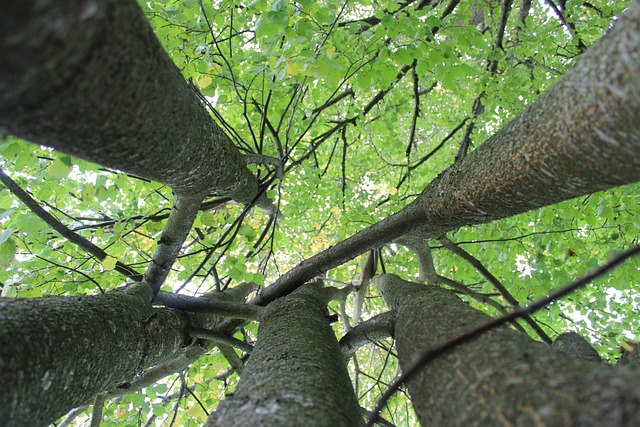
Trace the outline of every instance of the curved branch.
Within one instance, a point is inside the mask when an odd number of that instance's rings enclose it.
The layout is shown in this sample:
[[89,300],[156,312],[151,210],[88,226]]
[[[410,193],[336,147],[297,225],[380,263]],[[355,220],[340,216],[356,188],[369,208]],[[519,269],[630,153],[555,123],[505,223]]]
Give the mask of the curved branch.
[[234,337],[211,330],[199,328],[189,328],[189,335],[194,338],[203,339],[219,345],[229,346],[234,347],[249,353],[253,350],[253,346]]
[[[518,308],[520,304],[499,280],[483,265],[481,261],[465,250],[461,248],[445,236],[438,239],[438,240],[443,246],[469,263],[483,276],[487,279],[506,301],[515,308]],[[553,342],[546,332],[540,327],[534,319],[527,315],[523,315],[522,318],[538,335],[544,342],[550,345]]]
[[240,319],[251,320],[259,320],[264,310],[264,307],[250,304],[245,304],[216,298],[194,297],[161,291],[156,296],[153,303],[163,305],[167,307],[198,313],[213,313],[222,316],[227,316]]

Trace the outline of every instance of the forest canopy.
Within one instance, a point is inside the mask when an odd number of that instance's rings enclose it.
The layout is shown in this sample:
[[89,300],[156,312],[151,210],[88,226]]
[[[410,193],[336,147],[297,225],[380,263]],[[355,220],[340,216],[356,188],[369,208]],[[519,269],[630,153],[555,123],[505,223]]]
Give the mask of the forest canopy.
[[[630,2],[601,0],[587,2],[486,0],[450,1],[253,1],[152,0],[138,3],[160,43],[194,93],[240,153],[257,181],[258,196],[234,200],[222,192],[207,192],[161,290],[195,297],[252,282],[262,290],[294,267],[407,206],[448,167],[462,160],[544,94],[607,32]],[[0,254],[2,297],[101,295],[125,284],[122,265],[143,273],[154,256],[174,200],[174,189],[156,180],[101,165],[6,134],[0,140],[0,166],[38,205],[69,229],[106,252],[99,258],[56,231],[8,188],[0,186]],[[375,252],[376,268],[424,284],[430,274],[474,307],[496,318],[515,305],[526,305],[606,262],[611,255],[638,244],[640,184],[632,184],[577,198],[485,224],[463,227],[426,242],[431,259],[426,261],[404,241],[387,242],[316,275],[326,286],[350,290],[361,285],[368,258]],[[531,315],[532,323],[521,322],[520,328],[533,339],[544,342],[566,332],[576,332],[589,340],[604,360],[615,363],[625,345],[639,338],[640,261],[635,259]],[[103,425],[172,425],[201,425],[218,402],[234,391],[238,377],[223,354],[213,350],[183,370],[139,391],[104,402]],[[371,409],[400,371],[392,338],[359,349],[348,366],[360,406]],[[337,338],[360,322],[388,310],[376,287],[370,286],[365,296],[352,291],[329,305]],[[415,425],[415,417],[404,388],[387,405],[381,416],[395,425]],[[253,344],[259,325],[254,321],[237,330],[235,338]],[[91,417],[91,409],[81,408],[70,422],[80,425]],[[173,127],[167,117],[149,125]]]

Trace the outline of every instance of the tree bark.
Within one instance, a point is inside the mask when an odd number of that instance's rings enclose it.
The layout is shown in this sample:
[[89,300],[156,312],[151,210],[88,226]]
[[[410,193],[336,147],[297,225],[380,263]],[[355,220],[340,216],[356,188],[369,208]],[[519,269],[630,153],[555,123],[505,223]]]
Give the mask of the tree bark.
[[[581,360],[534,341],[508,328],[504,327],[484,334],[472,341],[454,348],[433,362],[408,383],[412,402],[422,425],[472,426],[502,425],[519,426],[636,426],[640,424],[640,371]],[[390,307],[396,311],[395,336],[401,368],[405,371],[430,346],[444,342],[477,325],[487,322],[490,318],[460,300],[451,292],[435,286],[425,286],[405,281],[394,275],[381,275],[374,279]]]
[[313,427],[327,426],[344,427],[358,426],[363,424],[360,412],[344,360],[334,333],[326,317],[326,302],[321,297],[320,288],[316,285],[308,284],[286,297],[277,300],[268,305],[261,321],[257,343],[239,381],[234,395],[223,401],[211,416],[207,425],[211,427],[280,426],[303,425]]
[[[92,403],[95,396],[101,393],[111,397],[133,392],[187,366],[213,347],[209,340],[196,340],[188,335],[191,327],[211,329],[222,319],[217,312],[188,313],[174,309],[154,308],[149,303],[153,292],[148,286],[139,283],[98,296],[54,297],[31,299],[0,298],[0,410],[0,418],[3,426],[41,426],[48,425],[75,407]],[[221,301],[224,308],[243,300],[256,286],[251,283],[244,283],[223,292],[207,294],[201,298],[201,303]],[[162,301],[154,301],[154,305],[160,305]]]
[[90,161],[166,184],[177,192],[191,195],[213,193],[223,194],[245,204],[251,202],[257,195],[257,180],[247,168],[238,150],[210,116],[161,46],[135,1],[98,0],[90,2],[75,0],[62,3],[55,1],[16,0],[3,5],[0,22],[0,130]]
[[47,426],[73,408],[92,401],[96,394],[127,386],[144,369],[178,355],[189,342],[187,335],[188,320],[185,314],[170,309],[152,309],[150,304],[151,292],[147,285],[138,284],[98,296],[50,297],[31,299],[0,298],[0,414],[2,424],[8,426]]
[[414,204],[423,210],[422,226],[424,235],[433,237],[462,226],[489,222],[576,197],[640,180],[640,72],[640,2],[634,2],[615,24],[613,29],[582,56],[575,66],[529,107],[462,160],[446,170],[428,186]]

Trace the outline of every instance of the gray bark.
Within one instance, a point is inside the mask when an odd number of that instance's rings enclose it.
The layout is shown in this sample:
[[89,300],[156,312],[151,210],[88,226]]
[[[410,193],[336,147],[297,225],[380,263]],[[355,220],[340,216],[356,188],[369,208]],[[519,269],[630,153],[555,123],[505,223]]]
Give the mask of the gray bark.
[[200,209],[202,198],[198,196],[183,196],[176,194],[172,208],[168,219],[163,230],[153,257],[144,275],[144,282],[150,286],[154,291],[154,296],[158,292],[170,272],[172,266],[180,252]]
[[360,323],[350,330],[340,339],[339,343],[344,355],[347,360],[353,356],[360,347],[386,338],[393,337],[395,318],[395,313],[385,312],[373,317],[366,321]]
[[[640,372],[577,359],[528,338],[506,327],[502,327],[481,335],[474,340],[454,348],[444,355],[436,359],[408,383],[412,402],[422,425],[471,426],[505,425],[522,426],[540,425],[549,426],[635,426],[640,424]],[[390,307],[396,311],[395,335],[401,368],[406,371],[428,347],[445,342],[476,326],[491,319],[460,300],[451,292],[435,286],[426,286],[404,281],[393,275],[383,275],[374,279]]]
[[211,416],[207,425],[211,427],[282,426],[303,425],[313,427],[351,427],[363,424],[359,409],[344,360],[334,333],[326,319],[326,302],[321,296],[319,285],[305,285],[289,296],[276,300],[267,306],[261,322],[257,342],[240,379],[234,395],[223,401]]
[[149,304],[152,294],[146,285],[136,284],[131,287],[97,296],[51,297],[32,299],[0,299],[0,410],[0,419],[5,426],[46,426],[75,407],[91,402],[95,395],[126,385],[146,368],[178,355],[188,343],[187,330],[188,318],[178,311],[166,309],[153,309]]
[[597,352],[585,338],[574,332],[570,332],[559,335],[553,343],[552,347],[558,351],[560,351],[574,358],[596,362],[602,362],[602,360]]
[[[208,340],[196,340],[189,336],[190,327],[211,328],[221,319],[219,315],[207,313],[189,314],[172,309],[154,308],[148,303],[152,297],[152,290],[144,284],[133,285],[98,296],[50,297],[31,299],[0,298],[0,409],[0,419],[3,426],[14,427],[48,425],[75,407],[92,403],[96,394],[104,394],[108,397],[131,393],[189,365],[211,349],[212,345]],[[207,294],[207,300],[241,301],[256,285],[243,284],[222,293]]]
[[225,195],[245,204],[251,202],[257,194],[257,180],[247,168],[238,150],[210,116],[162,48],[138,6],[134,0],[60,1],[17,0],[4,4],[0,20],[0,130],[96,163],[154,180],[170,186],[177,192],[191,195],[212,192]]

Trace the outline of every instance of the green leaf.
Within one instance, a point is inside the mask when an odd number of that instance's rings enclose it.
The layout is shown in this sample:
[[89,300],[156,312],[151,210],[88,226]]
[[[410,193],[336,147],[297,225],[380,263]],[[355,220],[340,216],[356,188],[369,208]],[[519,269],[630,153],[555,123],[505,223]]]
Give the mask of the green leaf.
[[1,245],[6,241],[8,240],[15,230],[10,228],[8,228],[0,232],[0,245]]
[[17,290],[17,286],[13,284],[4,284],[2,291],[0,294],[1,297],[9,298],[13,298],[17,297],[18,293]]
[[70,160],[68,156],[58,156],[54,160],[48,168],[48,176],[53,179],[58,180],[67,177],[72,168],[71,169]]
[[256,36],[266,38],[278,34],[283,33],[289,22],[289,15],[285,9],[281,10],[269,11],[261,15],[257,20],[255,30]]
[[[0,267],[6,268],[13,262],[17,247],[13,239],[9,237],[11,233],[9,233],[9,236],[6,236],[2,244],[0,244]],[[5,234],[7,230],[2,233]]]
[[117,259],[115,257],[111,256],[106,256],[101,262],[102,268],[106,271],[110,271],[115,269],[117,263]]

